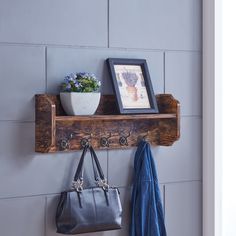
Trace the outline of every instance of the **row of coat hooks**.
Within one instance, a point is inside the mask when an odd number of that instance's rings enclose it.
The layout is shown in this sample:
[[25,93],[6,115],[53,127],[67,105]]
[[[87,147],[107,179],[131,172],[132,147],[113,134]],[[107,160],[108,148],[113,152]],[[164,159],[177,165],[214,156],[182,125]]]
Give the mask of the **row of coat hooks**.
[[[73,133],[69,135],[68,138],[60,140],[60,147],[62,150],[69,149],[70,145],[70,141],[76,136]],[[108,136],[102,136],[100,139],[100,146],[104,148],[109,148],[110,146],[111,141],[110,140],[112,137],[111,131]],[[119,142],[120,146],[129,146],[128,139],[131,135],[131,131],[129,131],[128,134],[125,135],[124,133],[119,136]],[[91,143],[91,139],[94,137],[93,133],[90,133],[89,135],[80,139],[80,144],[82,149],[83,148]],[[147,131],[146,134],[142,135],[138,137],[137,142],[138,143],[142,140],[147,140],[148,134],[149,136],[149,131]]]

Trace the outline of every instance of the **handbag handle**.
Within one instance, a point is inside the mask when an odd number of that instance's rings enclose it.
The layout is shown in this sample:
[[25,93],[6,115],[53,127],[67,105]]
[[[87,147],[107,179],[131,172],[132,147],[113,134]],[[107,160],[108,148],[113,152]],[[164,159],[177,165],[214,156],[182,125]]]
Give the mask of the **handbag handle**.
[[[102,169],[100,163],[96,154],[92,146],[90,146],[90,150],[93,166],[93,168],[95,168],[93,160],[95,160],[95,163],[100,177],[101,183],[100,185],[99,182],[100,181],[97,181],[97,185],[101,187],[105,190],[108,190],[109,188],[109,186],[106,179]],[[99,179],[98,177],[97,175],[97,179]],[[95,174],[95,169],[94,172]]]
[[[84,163],[84,159],[88,149],[90,150],[91,157],[92,161],[94,176],[95,182],[96,182],[98,186],[100,186],[99,182],[99,178],[100,176],[101,183],[101,187],[105,188],[103,189],[108,189],[109,187],[109,185],[108,185],[101,167],[100,163],[94,150],[91,145],[86,145],[83,150],[76,172],[74,178],[72,182],[72,186],[78,191],[82,191],[83,189],[83,181]],[[94,164],[95,161],[95,166]]]
[[[101,179],[104,179],[104,175],[103,173],[100,165],[96,155],[94,151],[94,149],[92,153],[91,146],[87,145],[86,145],[83,150],[83,152],[81,156],[80,161],[79,163],[74,177],[74,181],[83,181],[83,179],[84,159],[88,149],[90,150],[91,157],[92,161],[94,176],[95,181],[99,181],[99,177],[100,175]],[[94,159],[96,158],[95,162],[96,164],[97,169],[96,170],[94,163]],[[98,177],[97,168],[99,173],[99,175]],[[94,153],[96,157],[94,158]],[[98,162],[98,166],[97,164]]]
[[93,159],[91,155],[91,157],[92,163],[94,175],[95,182],[98,183],[99,181],[99,176],[96,168],[94,162],[94,157]]
[[99,174],[100,178],[102,181],[105,180],[105,177],[99,161],[97,156],[92,146],[89,147],[92,159],[93,160],[94,160]]
[[83,150],[79,163],[77,167],[77,169],[75,173],[73,181],[77,181],[79,179],[81,181],[83,180],[83,176],[81,174],[80,176],[81,170],[83,167],[84,158],[86,154],[89,147],[90,146],[86,145]]

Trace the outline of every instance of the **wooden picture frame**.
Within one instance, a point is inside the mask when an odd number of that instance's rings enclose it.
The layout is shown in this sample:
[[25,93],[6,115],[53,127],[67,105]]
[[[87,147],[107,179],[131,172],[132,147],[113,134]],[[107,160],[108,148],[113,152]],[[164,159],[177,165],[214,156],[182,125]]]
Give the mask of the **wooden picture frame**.
[[115,94],[119,110],[121,114],[129,114],[158,113],[158,109],[150,77],[146,61],[145,59],[130,59],[112,58],[108,58],[107,63],[112,82],[113,87]]

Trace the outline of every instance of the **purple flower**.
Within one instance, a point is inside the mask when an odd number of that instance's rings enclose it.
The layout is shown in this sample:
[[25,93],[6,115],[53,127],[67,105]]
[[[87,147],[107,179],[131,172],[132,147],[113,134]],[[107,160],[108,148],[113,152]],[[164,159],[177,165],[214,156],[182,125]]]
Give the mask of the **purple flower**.
[[101,83],[96,77],[93,73],[79,72],[81,73],[71,73],[68,75],[64,77],[64,81],[62,84],[62,89],[63,91],[72,92],[90,92],[97,91],[101,85]]
[[70,89],[71,88],[71,84],[69,82],[66,86],[66,89]]
[[68,79],[71,77],[67,76],[64,78],[64,82],[67,83],[71,80]]
[[96,79],[96,78],[95,74],[91,73],[93,74],[90,74],[90,78],[91,76],[95,81]]
[[77,88],[81,87],[81,84],[76,81],[76,83],[74,84],[76,88]]
[[84,75],[85,77],[87,73],[83,72],[79,72],[81,73],[78,73],[78,76],[84,77]]
[[74,73],[72,73],[68,76],[70,76],[70,79],[71,77],[74,81],[77,77],[78,76]]
[[66,83],[71,82],[76,82],[76,78],[77,78],[76,74],[72,73],[69,75],[65,76],[64,80]]

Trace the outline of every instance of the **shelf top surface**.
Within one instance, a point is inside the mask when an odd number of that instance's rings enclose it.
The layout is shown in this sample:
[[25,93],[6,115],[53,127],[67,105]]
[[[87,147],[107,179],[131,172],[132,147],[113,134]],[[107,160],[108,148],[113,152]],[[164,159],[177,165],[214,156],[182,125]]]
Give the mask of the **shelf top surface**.
[[56,120],[61,121],[67,121],[71,120],[72,121],[76,121],[97,120],[140,120],[157,119],[161,119],[176,118],[176,114],[137,114],[133,115],[97,115],[71,116],[56,116]]

